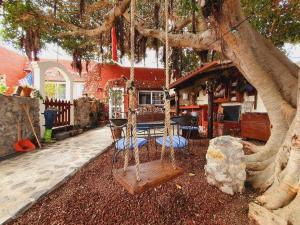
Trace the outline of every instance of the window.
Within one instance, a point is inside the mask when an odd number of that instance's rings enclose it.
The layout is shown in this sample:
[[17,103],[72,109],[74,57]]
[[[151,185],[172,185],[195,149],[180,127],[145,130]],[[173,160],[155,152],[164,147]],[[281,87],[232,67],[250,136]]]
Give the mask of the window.
[[45,94],[48,98],[65,99],[66,99],[66,84],[64,83],[46,82],[45,85]]
[[124,118],[124,90],[120,88],[113,88],[109,90],[109,117],[112,118]]
[[162,105],[164,103],[163,98],[164,95],[162,91],[139,91],[139,104],[142,105],[152,104],[155,105]]
[[139,104],[151,104],[151,92],[139,92]]
[[163,92],[152,92],[152,104],[156,105],[161,104],[163,104],[163,99],[164,95]]

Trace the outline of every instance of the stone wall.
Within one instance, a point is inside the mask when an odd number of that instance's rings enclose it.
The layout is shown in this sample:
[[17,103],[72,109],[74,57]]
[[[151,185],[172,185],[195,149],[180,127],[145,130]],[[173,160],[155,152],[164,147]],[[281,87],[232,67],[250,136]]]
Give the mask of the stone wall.
[[18,134],[17,125],[19,122],[22,132],[22,139],[29,138],[35,140],[28,120],[25,112],[21,105],[26,104],[30,109],[29,113],[34,126],[36,132],[39,138],[40,131],[39,118],[39,99],[35,98],[22,97],[8,96],[0,95],[0,157],[6,156],[15,153],[13,146],[17,140]]
[[101,119],[103,111],[103,104],[98,100],[94,98],[87,97],[84,97],[74,100],[74,125],[79,127],[82,128],[94,127],[99,126],[99,122]]

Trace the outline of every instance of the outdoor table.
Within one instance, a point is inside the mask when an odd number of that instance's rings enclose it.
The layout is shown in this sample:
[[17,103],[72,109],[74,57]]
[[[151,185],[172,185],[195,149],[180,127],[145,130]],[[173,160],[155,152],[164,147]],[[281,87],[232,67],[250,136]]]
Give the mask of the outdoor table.
[[[150,122],[139,122],[137,123],[137,127],[138,131],[144,132],[148,132],[147,136],[150,138],[151,136],[151,132],[150,134],[151,129],[154,130],[154,135],[155,137],[158,134],[163,134],[163,132],[157,133],[155,131],[157,129],[163,129],[165,125],[164,122],[165,121],[154,121]],[[171,120],[170,122],[172,127],[173,127],[173,134],[174,132],[174,125],[176,125],[176,123],[175,122]]]
[[[143,129],[151,129],[160,128],[164,128],[165,124],[165,122],[163,121],[154,121],[150,122],[138,122],[137,124],[137,128],[142,130]],[[170,121],[172,127],[173,126],[177,124],[173,121]]]

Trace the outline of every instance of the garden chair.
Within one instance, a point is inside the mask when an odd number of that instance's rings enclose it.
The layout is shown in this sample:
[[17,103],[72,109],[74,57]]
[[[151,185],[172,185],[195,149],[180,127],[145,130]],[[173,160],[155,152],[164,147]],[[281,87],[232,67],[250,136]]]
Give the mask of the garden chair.
[[179,129],[183,130],[182,131],[182,136],[184,137],[188,135],[189,135],[189,139],[196,138],[191,135],[195,133],[199,134],[198,116],[187,115],[183,117],[185,117],[186,125],[179,125]]
[[[182,129],[179,128],[189,126],[193,125],[192,124],[191,117],[189,116],[175,116],[177,117],[172,117],[171,119],[177,126],[177,134],[174,134],[173,137],[173,144],[174,150],[178,150],[183,151],[187,153],[189,153],[189,141],[191,130],[192,129],[188,129],[184,136],[182,136]],[[160,145],[161,147],[163,144],[163,137],[159,137],[157,138],[156,139],[156,144]],[[168,134],[166,141],[166,148],[170,148],[170,137]]]
[[[115,149],[112,160],[113,164],[116,162],[117,156],[120,152],[124,152],[126,149],[126,131],[128,120],[126,119],[110,119],[109,122],[110,122],[109,127],[110,127],[113,140],[113,145]],[[148,140],[144,138],[139,137],[138,136],[137,141],[138,148],[141,148],[146,145],[148,152],[148,157],[149,155]],[[129,149],[132,150],[134,149],[132,132],[130,137],[130,145]]]

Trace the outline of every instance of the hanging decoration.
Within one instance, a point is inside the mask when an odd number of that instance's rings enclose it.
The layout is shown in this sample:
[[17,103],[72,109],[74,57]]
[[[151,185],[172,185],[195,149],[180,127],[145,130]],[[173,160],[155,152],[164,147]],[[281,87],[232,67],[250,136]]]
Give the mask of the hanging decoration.
[[85,12],[85,0],[80,0],[80,18],[82,18]]
[[29,60],[32,61],[32,60],[37,61],[39,60],[38,55],[38,53],[40,49],[40,32],[39,27],[35,28],[30,27],[25,30],[25,34],[23,33],[20,40],[20,47],[24,49]]
[[140,62],[142,59],[145,60],[146,56],[147,43],[148,39],[147,37],[140,35],[136,30],[136,40],[135,51],[137,58],[137,62]]
[[[159,3],[155,3],[154,10],[154,26],[157,30],[159,27],[159,17],[160,9],[160,5]],[[158,65],[159,49],[159,42],[157,38],[153,38],[152,41],[152,46],[153,46],[156,53],[156,57],[157,63]]]
[[125,29],[124,18],[122,17],[118,17],[116,20],[115,25],[116,29],[116,33],[117,41],[120,53],[120,58],[122,58],[125,54],[125,36]]
[[217,19],[218,19],[222,8],[223,0],[201,0],[200,2],[202,10],[202,15],[203,13],[204,18],[207,18],[212,15]]
[[80,76],[82,72],[82,55],[80,49],[77,48],[73,50],[73,59],[72,64],[71,64],[73,69],[77,71],[79,74]]
[[86,60],[86,72],[89,72],[89,68],[90,60]]
[[54,17],[56,17],[57,11],[57,0],[54,0],[53,9],[53,13]]
[[182,49],[177,47],[173,47],[172,49],[171,56],[171,64],[170,66],[172,70],[172,78],[175,79],[179,78],[181,75],[181,68],[182,60],[181,62],[182,54]]
[[196,4],[195,0],[192,0],[192,33],[196,33],[196,15],[195,17]]
[[117,43],[116,28],[114,27],[112,27],[111,32],[112,48],[112,60],[116,62],[118,61],[117,50]]

